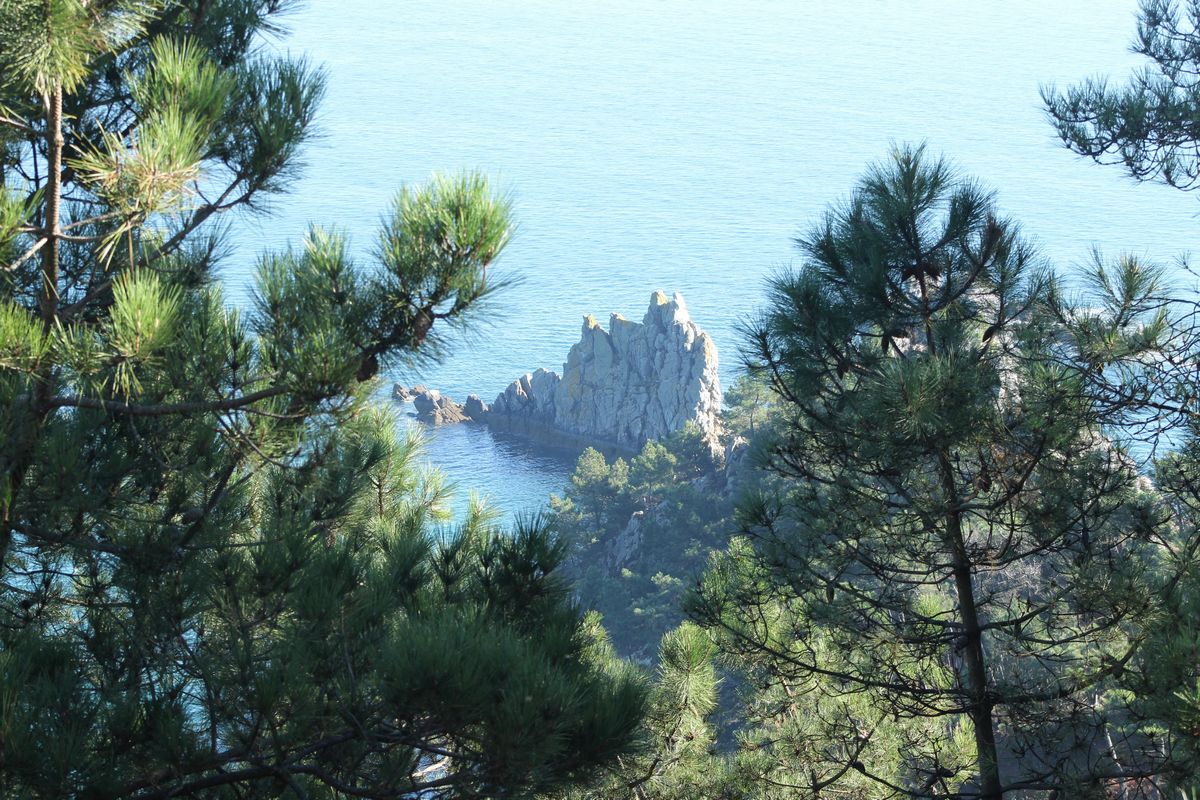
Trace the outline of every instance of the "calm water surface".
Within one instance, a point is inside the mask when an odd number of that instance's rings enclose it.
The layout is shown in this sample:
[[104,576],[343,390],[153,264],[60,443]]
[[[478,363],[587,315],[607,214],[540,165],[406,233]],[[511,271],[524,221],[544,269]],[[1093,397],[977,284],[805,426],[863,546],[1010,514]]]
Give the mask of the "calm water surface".
[[[845,198],[867,164],[885,155],[893,143],[922,141],[998,191],[1001,206],[1064,268],[1084,262],[1093,245],[1111,254],[1130,252],[1167,263],[1197,246],[1197,198],[1163,187],[1134,184],[1115,170],[1080,160],[1058,146],[1041,110],[1038,87],[1098,74],[1123,75],[1140,62],[1125,49],[1134,31],[1133,0],[963,2],[855,0],[837,2],[564,0],[313,1],[289,20],[293,34],[281,45],[327,66],[330,79],[320,141],[309,148],[304,176],[268,217],[241,229],[247,253],[297,242],[310,221],[336,226],[367,259],[377,221],[399,185],[424,180],[431,172],[480,167],[513,195],[520,230],[498,267],[521,282],[498,298],[487,319],[438,366],[390,377],[490,399],[515,377],[538,366],[559,368],[586,312],[640,317],[654,288],[682,292],[695,319],[716,337],[726,384],[737,374],[735,325],[761,303],[763,280],[794,257],[790,240],[813,224],[827,204]],[[488,493],[510,511],[537,506],[566,482],[570,459],[541,454],[478,429],[459,427],[433,432],[429,458],[463,488]],[[250,256],[229,261],[227,281],[242,290],[254,264]]]

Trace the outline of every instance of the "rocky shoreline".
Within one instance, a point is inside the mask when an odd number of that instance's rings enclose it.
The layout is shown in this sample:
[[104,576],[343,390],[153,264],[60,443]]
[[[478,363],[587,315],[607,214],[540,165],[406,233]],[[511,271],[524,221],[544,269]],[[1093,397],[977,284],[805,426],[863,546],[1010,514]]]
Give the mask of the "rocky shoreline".
[[477,422],[542,443],[559,446],[598,446],[636,452],[648,441],[668,436],[692,422],[717,453],[721,448],[721,396],[716,344],[690,317],[682,297],[656,291],[640,324],[613,313],[607,331],[590,315],[585,316],[579,341],[570,350],[560,374],[542,367],[515,380],[489,404],[470,394],[462,404],[434,389],[396,384],[392,393],[396,400],[413,403],[419,420],[433,425]]

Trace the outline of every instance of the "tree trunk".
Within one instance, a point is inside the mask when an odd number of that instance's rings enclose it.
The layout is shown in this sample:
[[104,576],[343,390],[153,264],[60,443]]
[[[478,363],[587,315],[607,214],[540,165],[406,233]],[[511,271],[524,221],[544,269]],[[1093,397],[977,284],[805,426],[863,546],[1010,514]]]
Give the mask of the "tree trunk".
[[957,509],[958,496],[949,460],[942,455],[940,459],[943,484],[950,507],[947,516],[947,534],[953,553],[953,571],[965,642],[963,648],[964,676],[965,687],[970,701],[968,713],[972,723],[977,751],[980,800],[1001,800],[1002,792],[993,716],[994,703],[989,696],[985,656],[983,650],[981,629],[974,594],[971,563],[967,553],[960,513]]
[[[65,141],[62,123],[62,81],[55,80],[45,100],[46,113],[47,177],[42,232],[46,242],[42,250],[42,283],[39,306],[45,336],[51,335],[58,316],[59,244],[62,233],[60,218],[63,150]],[[40,426],[49,410],[47,401],[51,394],[51,375],[45,371],[34,378],[29,408],[19,409],[15,406],[10,410],[27,417],[17,423],[17,430],[4,444],[10,451],[4,460],[7,474],[0,478],[6,483],[0,496],[0,574],[5,568],[7,553],[13,538],[14,508],[19,490],[30,465]]]
[[59,239],[61,235],[60,212],[62,181],[62,157],[64,145],[64,137],[62,127],[62,85],[56,80],[47,99],[47,128],[46,132],[48,165],[43,233],[46,243],[42,251],[42,285],[41,310],[44,328],[47,332],[54,327],[58,304]]

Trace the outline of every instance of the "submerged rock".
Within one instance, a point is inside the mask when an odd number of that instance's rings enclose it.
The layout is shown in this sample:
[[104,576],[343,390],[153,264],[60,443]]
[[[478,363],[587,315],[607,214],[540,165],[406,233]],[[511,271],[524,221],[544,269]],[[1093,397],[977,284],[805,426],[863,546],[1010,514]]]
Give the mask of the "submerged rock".
[[528,435],[556,434],[585,443],[606,444],[636,451],[649,440],[662,438],[694,422],[714,448],[719,448],[721,393],[716,345],[690,318],[683,300],[677,293],[669,300],[663,292],[655,292],[641,324],[613,313],[607,331],[590,315],[585,317],[580,340],[571,348],[561,375],[543,368],[521,377],[508,386],[486,411],[488,424]]

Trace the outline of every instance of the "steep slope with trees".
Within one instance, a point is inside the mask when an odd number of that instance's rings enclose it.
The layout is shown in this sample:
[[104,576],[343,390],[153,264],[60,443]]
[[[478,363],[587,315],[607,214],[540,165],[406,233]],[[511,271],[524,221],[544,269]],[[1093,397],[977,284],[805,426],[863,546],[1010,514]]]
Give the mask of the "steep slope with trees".
[[660,638],[683,620],[680,602],[687,585],[703,570],[710,552],[724,541],[733,509],[733,497],[715,485],[719,475],[714,471],[707,443],[699,431],[691,427],[663,441],[649,441],[638,455],[628,460],[619,456],[610,463],[602,453],[590,448],[581,455],[565,496],[551,500],[556,526],[574,546],[568,566],[582,603],[599,611],[619,653],[649,661],[655,654]]
[[[764,431],[767,457],[757,496],[739,509],[743,535],[717,557],[690,602],[691,613],[716,636],[716,656],[746,679],[737,748],[672,761],[673,733],[687,717],[649,721],[647,735],[659,756],[631,766],[588,797],[1050,796],[1191,797],[1197,790],[1200,706],[1197,557],[1197,328],[1194,301],[1173,292],[1155,270],[1128,258],[1094,268],[1080,304],[1067,303],[1055,280],[977,186],[907,150],[865,178],[853,200],[801,243],[807,261],[772,284],[772,305],[753,331],[752,365],[786,410],[782,428]],[[1152,61],[1122,89],[1097,80],[1045,99],[1067,147],[1100,161],[1119,163],[1135,177],[1193,189],[1200,171],[1197,128],[1200,6],[1145,0],[1135,49]],[[662,685],[710,685],[707,660],[663,664]],[[593,459],[576,473],[590,487],[628,486],[627,472]],[[715,733],[692,722],[693,734],[712,742]]]

